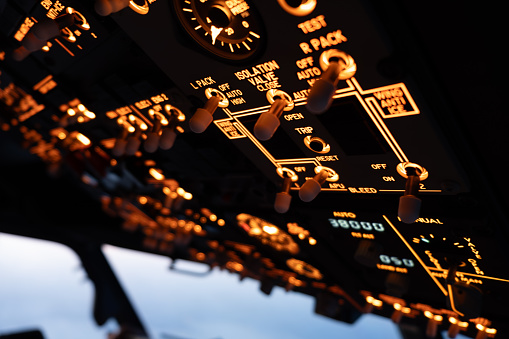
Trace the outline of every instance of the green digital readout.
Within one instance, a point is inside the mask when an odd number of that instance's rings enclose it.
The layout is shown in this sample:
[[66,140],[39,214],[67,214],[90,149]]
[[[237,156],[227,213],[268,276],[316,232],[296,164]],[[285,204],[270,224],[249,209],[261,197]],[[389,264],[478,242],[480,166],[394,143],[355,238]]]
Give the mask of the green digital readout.
[[364,231],[368,232],[373,231],[382,232],[386,231],[382,223],[372,222],[363,221],[349,220],[334,218],[328,218],[329,221],[332,227],[337,228],[349,229],[357,231]]

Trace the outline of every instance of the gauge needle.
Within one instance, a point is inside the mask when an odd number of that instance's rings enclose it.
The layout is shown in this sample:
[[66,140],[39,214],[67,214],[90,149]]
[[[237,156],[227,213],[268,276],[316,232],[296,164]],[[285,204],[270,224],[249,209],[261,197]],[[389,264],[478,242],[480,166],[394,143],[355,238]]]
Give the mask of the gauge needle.
[[216,41],[217,36],[220,34],[223,29],[224,28],[216,28],[216,27],[212,25],[211,27],[212,45],[214,45]]

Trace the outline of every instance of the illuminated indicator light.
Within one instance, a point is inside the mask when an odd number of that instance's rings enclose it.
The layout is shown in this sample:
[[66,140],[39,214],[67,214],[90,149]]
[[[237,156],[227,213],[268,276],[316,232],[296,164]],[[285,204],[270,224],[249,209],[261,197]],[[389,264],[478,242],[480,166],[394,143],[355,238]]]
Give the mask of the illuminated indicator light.
[[429,237],[434,238],[434,235],[432,234],[429,235],[431,236]]
[[200,25],[197,26],[193,29],[197,30],[203,27]]
[[201,261],[205,260],[206,256],[204,253],[200,252],[199,251],[196,255],[196,259],[200,261]]
[[77,120],[79,123],[83,123],[85,120],[85,118],[83,116],[79,116],[77,119]]
[[150,168],[149,171],[150,174],[154,179],[159,180],[163,180],[165,178],[163,174],[162,175],[162,171],[154,168]]
[[193,196],[191,193],[187,192],[185,194],[184,192],[183,198],[186,200],[190,200],[194,197]]
[[298,235],[299,239],[303,240],[304,238],[305,240],[305,234],[303,233],[299,233]]
[[154,116],[155,112],[153,109],[151,109],[147,112],[152,116]]
[[185,194],[186,193],[184,189],[180,187],[178,187],[176,191],[178,194],[178,195],[182,195],[181,196]]
[[479,331],[484,331],[486,327],[481,324],[477,324],[476,327]]
[[200,233],[202,231],[202,227],[199,225],[195,225],[194,228],[193,228],[196,233]]
[[180,133],[184,133],[185,130],[182,128],[184,127],[178,126],[177,125],[176,130]]
[[489,334],[496,334],[497,332],[497,330],[493,328],[486,328],[485,332]]
[[201,217],[200,219],[200,223],[204,224],[205,223],[207,222],[207,218],[205,217]]
[[65,132],[60,132],[57,136],[58,138],[62,140],[66,138],[66,136],[67,136]]
[[183,11],[189,12],[193,12],[192,9],[184,8]]
[[84,112],[84,115],[90,119],[95,119],[96,117],[96,115],[92,112],[87,110],[87,111]]
[[147,130],[148,128],[148,127],[145,123],[141,123],[140,126],[141,129],[143,130]]
[[219,226],[224,226],[225,225],[225,221],[223,219],[219,219],[218,218],[217,223]]
[[217,220],[217,216],[215,214],[211,214],[213,215],[210,215],[209,219],[211,220],[209,221],[215,222]]
[[250,235],[260,235],[262,232],[263,231],[259,228],[252,228],[249,232]]
[[76,139],[82,143],[82,144],[87,146],[91,144],[91,142],[87,137],[80,133],[79,132],[76,136]]
[[278,233],[279,231],[277,227],[274,226],[270,226],[267,225],[263,226],[263,231],[271,235],[274,235]]
[[116,166],[117,164],[117,163],[116,159],[111,159],[110,164],[112,166]]
[[128,121],[135,122],[136,121],[136,117],[133,115],[129,115],[128,119],[130,120]]
[[367,302],[372,305],[376,307],[382,307],[383,305],[383,301],[373,298],[375,297],[369,296],[366,299]]
[[70,108],[67,110],[67,114],[70,116],[74,116],[76,113],[74,109]]
[[295,286],[303,286],[305,283],[302,281],[294,277],[289,277],[288,282]]
[[142,204],[143,205],[147,203],[148,201],[147,197],[143,196],[140,196],[138,200],[140,204]]
[[164,194],[169,195],[172,193],[171,189],[168,187],[163,187],[163,189],[162,189]]
[[132,133],[136,130],[135,129],[133,126],[129,126],[128,128],[128,132]]
[[309,238],[309,244],[312,245],[316,245],[317,242],[316,239],[312,238]]
[[426,239],[422,239],[423,242],[430,243],[430,241]]
[[48,45],[44,45],[46,46],[42,47],[42,50],[45,52],[49,52],[50,51],[50,47]]

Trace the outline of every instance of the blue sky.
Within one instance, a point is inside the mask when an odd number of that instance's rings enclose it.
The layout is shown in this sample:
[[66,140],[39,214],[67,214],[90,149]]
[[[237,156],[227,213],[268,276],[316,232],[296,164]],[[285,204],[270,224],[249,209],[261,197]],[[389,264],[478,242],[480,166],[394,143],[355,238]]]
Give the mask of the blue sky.
[[[314,298],[276,288],[269,297],[259,292],[259,282],[249,279],[239,282],[237,276],[216,269],[207,277],[194,277],[173,272],[168,269],[170,262],[168,258],[113,247],[105,246],[104,251],[153,339],[163,339],[166,334],[192,339],[256,339],[265,338],[304,339],[312,338],[401,339],[395,326],[390,320],[371,315],[365,315],[353,325],[348,325],[314,314]],[[116,323],[111,321],[99,329],[92,320],[93,289],[75,254],[64,246],[0,233],[0,335],[26,328],[41,328],[47,339],[84,339],[107,338],[107,333],[117,330]],[[178,267],[200,271],[207,270],[200,265],[177,262]]]

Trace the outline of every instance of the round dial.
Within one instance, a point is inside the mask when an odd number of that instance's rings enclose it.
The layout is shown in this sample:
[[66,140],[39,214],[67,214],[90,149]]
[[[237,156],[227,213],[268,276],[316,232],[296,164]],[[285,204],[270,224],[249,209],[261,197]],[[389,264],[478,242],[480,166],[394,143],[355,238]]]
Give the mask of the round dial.
[[262,33],[261,22],[259,17],[250,4],[243,0],[174,0],[177,16],[188,34],[200,45],[207,50],[220,57],[231,60],[243,60],[253,55],[262,43]]
[[250,236],[259,240],[263,244],[270,246],[279,251],[286,251],[292,254],[297,254],[299,251],[299,246],[295,243],[290,235],[270,222],[248,214],[243,213],[238,215],[237,216],[237,221],[239,226],[247,232]]

